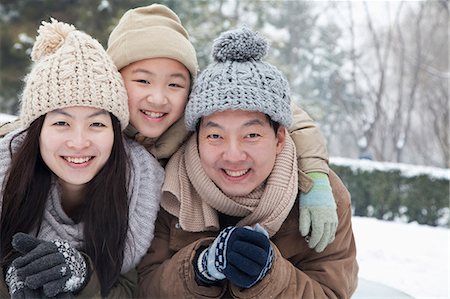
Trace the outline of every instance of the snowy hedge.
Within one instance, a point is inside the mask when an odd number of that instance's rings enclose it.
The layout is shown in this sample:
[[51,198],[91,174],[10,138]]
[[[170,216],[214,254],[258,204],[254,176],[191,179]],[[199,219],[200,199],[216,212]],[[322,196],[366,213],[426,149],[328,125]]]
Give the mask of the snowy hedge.
[[355,216],[368,216],[386,220],[399,220],[407,222],[415,221],[421,224],[436,226],[449,226],[449,190],[450,170],[432,167],[414,166],[405,164],[376,162],[367,160],[356,160],[341,158],[331,158],[330,163],[331,168],[339,175],[350,192],[352,197],[352,204]]

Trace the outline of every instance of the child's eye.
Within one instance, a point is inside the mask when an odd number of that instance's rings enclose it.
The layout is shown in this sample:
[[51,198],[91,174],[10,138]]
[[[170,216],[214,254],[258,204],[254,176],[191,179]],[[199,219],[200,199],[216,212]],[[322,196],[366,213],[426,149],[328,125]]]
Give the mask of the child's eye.
[[150,81],[143,79],[139,79],[137,80],[133,80],[136,82],[144,84],[150,84]]
[[169,86],[172,87],[180,88],[184,88],[184,86],[180,84],[176,83],[170,83]]

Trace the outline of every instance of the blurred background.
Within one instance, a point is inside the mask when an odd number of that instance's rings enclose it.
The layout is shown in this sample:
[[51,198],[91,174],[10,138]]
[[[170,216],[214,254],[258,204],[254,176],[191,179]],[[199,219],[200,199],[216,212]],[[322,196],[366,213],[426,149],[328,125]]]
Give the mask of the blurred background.
[[[448,36],[449,0],[397,1],[334,1],[180,0],[159,0],[176,12],[187,29],[197,52],[201,70],[210,60],[211,43],[221,32],[245,24],[263,33],[272,42],[267,60],[281,69],[289,80],[293,99],[316,120],[328,142],[331,166],[343,179],[353,196],[354,214],[358,216],[370,216],[386,220],[414,221],[435,226],[448,226],[450,148],[449,141],[449,58]],[[70,23],[94,36],[106,47],[109,34],[125,11],[131,8],[151,4],[155,1],[107,0],[0,0],[0,113],[18,115],[23,76],[29,71],[30,61],[29,56],[40,22],[51,17]]]
[[[315,119],[327,140],[331,166],[343,180],[352,195],[353,223],[360,267],[360,277],[390,285],[417,298],[446,298],[450,297],[449,218],[450,145],[449,140],[449,0],[395,1],[332,1],[184,0],[159,0],[176,12],[187,29],[198,54],[200,69],[204,68],[210,60],[210,51],[213,40],[223,31],[245,24],[261,32],[271,41],[271,47],[266,59],[284,72],[291,85],[292,98]],[[51,17],[70,23],[94,36],[106,47],[109,34],[125,11],[131,8],[151,4],[155,1],[107,0],[0,0],[0,123],[18,114],[23,79],[31,66],[29,56],[40,22]]]

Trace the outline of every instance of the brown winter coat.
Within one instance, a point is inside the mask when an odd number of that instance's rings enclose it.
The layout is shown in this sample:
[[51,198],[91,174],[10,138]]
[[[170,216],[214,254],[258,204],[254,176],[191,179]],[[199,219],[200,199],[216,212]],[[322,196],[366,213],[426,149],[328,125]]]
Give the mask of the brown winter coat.
[[253,287],[249,289],[239,289],[230,283],[224,283],[220,286],[203,287],[196,284],[194,277],[193,263],[196,250],[203,246],[209,246],[219,232],[205,232],[195,233],[183,231],[179,226],[177,219],[161,208],[156,224],[155,235],[152,244],[147,254],[138,266],[139,286],[139,297],[152,298],[306,298],[350,298],[357,286],[357,279],[358,267],[356,259],[356,251],[351,222],[351,208],[350,195],[342,182],[332,170],[329,175],[337,208],[339,222],[335,240],[321,253],[317,253],[309,248],[305,240],[300,234],[298,228],[299,210],[297,202],[280,229],[271,239],[275,254],[274,261],[272,268],[265,278]]

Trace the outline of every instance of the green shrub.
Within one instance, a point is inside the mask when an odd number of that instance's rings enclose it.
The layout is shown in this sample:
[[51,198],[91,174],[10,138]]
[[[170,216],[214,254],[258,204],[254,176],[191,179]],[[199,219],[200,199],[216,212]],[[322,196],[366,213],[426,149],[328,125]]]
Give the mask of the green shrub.
[[[333,163],[333,159],[329,165],[341,178],[351,194],[352,198],[352,204],[355,216],[368,216],[386,220],[401,220],[407,222],[415,221],[421,224],[425,224],[433,226],[449,226],[449,175],[444,175],[437,176],[435,175],[417,173],[416,175],[406,174],[404,170],[400,167],[386,167],[386,169],[373,169],[366,167],[359,167],[357,163],[343,165],[346,163]],[[365,163],[378,163],[376,162],[362,162]],[[444,170],[444,173],[449,170]]]

